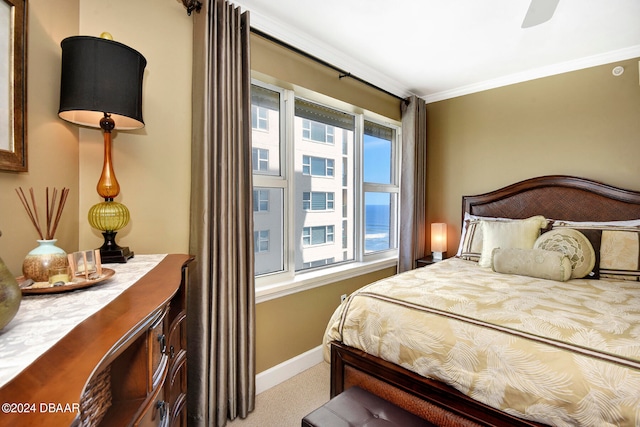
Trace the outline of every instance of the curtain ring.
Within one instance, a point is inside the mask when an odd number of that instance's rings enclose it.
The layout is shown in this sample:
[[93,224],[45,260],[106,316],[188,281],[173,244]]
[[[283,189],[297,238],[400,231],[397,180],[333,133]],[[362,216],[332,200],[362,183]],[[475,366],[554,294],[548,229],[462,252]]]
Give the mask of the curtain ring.
[[181,1],[184,6],[187,10],[187,14],[190,16],[193,11],[199,13],[203,4],[200,1],[196,0],[178,0]]

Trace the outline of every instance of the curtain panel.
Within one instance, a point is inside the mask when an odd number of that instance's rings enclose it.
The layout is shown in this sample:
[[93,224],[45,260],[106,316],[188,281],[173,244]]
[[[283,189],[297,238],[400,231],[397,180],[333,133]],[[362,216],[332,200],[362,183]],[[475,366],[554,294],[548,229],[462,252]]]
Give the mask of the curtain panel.
[[188,310],[188,389],[187,412],[189,426],[225,426],[227,419],[244,418],[253,410],[255,403],[255,308],[252,206],[251,129],[249,26],[249,14],[223,0],[206,0],[194,18],[193,102],[191,186],[190,250],[197,258],[191,273],[187,298]]
[[426,104],[424,100],[413,95],[402,104],[402,153],[400,227],[399,258],[398,273],[415,268],[415,261],[423,257],[425,253],[426,239],[426,177],[427,155],[426,124]]

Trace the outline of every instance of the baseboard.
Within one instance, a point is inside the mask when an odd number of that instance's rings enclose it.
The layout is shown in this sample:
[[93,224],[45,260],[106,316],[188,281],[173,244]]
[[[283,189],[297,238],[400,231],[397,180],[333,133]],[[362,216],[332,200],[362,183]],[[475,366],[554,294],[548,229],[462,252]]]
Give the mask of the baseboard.
[[256,375],[256,393],[258,394],[271,388],[314,366],[323,361],[323,356],[322,345],[321,345],[306,352],[266,370]]

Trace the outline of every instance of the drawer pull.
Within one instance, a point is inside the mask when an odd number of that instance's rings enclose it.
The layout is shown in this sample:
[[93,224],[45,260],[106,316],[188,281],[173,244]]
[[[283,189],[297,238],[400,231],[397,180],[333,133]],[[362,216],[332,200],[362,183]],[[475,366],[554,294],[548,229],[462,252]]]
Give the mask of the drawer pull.
[[161,400],[156,402],[156,407],[158,411],[160,416],[160,420],[164,420],[166,418],[167,414],[167,403]]
[[166,339],[165,334],[159,334],[158,336],[158,340],[160,344],[160,348],[161,354],[165,354],[166,352]]

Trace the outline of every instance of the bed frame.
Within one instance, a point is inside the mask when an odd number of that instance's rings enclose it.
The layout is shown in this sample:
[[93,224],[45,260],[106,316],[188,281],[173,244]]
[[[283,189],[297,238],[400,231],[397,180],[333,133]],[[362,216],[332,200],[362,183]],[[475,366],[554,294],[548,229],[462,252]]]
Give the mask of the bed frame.
[[[472,399],[439,381],[428,379],[398,366],[338,342],[332,342],[331,347],[331,398],[351,386],[359,386],[439,426],[445,427],[462,426],[542,426],[540,424],[524,420],[487,406]],[[542,215],[550,219],[560,219],[576,221],[606,221],[640,219],[640,192],[625,190],[587,179],[568,176],[554,175],[533,178],[481,195],[463,196],[462,201],[463,218],[465,212],[481,216],[517,218],[525,218],[535,215]]]

